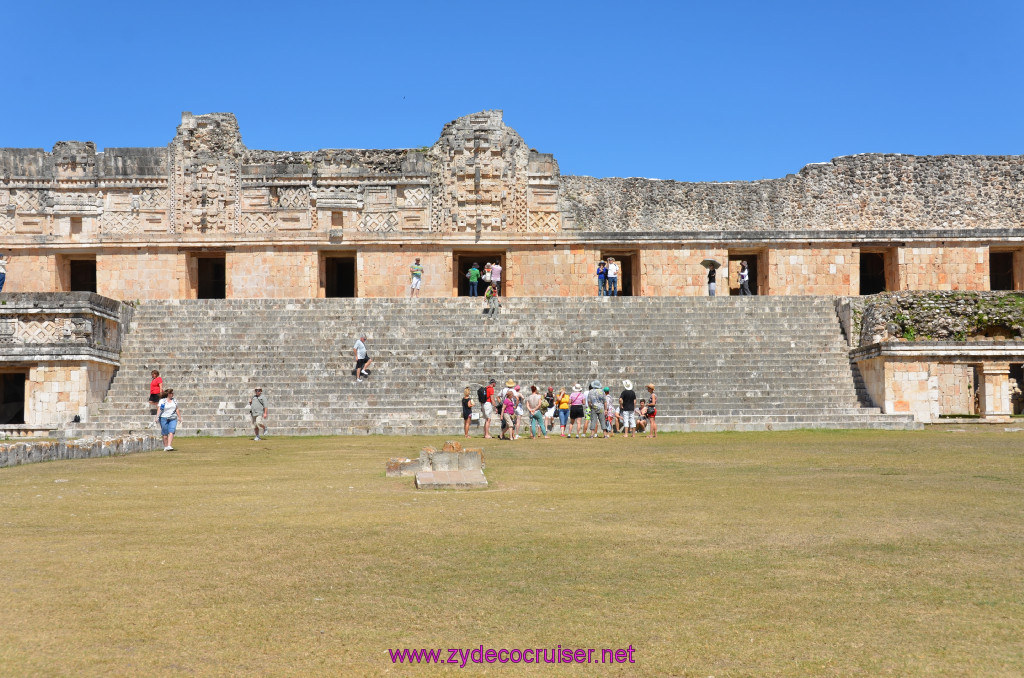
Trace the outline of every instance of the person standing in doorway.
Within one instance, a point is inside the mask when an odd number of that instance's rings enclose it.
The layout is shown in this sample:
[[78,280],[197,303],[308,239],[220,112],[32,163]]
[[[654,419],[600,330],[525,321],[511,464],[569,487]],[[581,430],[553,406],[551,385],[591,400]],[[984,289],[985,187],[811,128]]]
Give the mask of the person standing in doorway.
[[262,394],[262,388],[257,387],[254,391],[254,395],[249,399],[248,405],[251,419],[254,429],[254,441],[261,441],[261,433],[260,429],[262,428],[262,436],[266,438],[266,433],[267,427],[265,422],[268,415],[268,410],[265,398]]
[[411,281],[410,284],[410,297],[417,296],[420,292],[424,270],[420,262],[420,258],[415,258],[414,264],[410,266]]
[[607,264],[607,296],[618,296],[618,281],[620,268],[615,258],[609,257]]
[[173,444],[173,440],[177,424],[180,420],[181,413],[176,402],[173,389],[168,389],[163,393],[158,405],[160,426],[164,445],[164,451],[174,451]]
[[[156,417],[157,413],[158,404],[161,398],[163,381],[158,370],[152,370],[151,374],[152,378],[150,386],[150,392],[148,401],[150,409],[150,415]],[[155,419],[154,425],[158,425],[159,421]]]
[[708,266],[708,294],[712,297],[716,296],[716,267],[712,266]]
[[598,262],[596,271],[598,283],[598,296],[607,296],[607,266],[604,260]]
[[500,296],[500,286],[502,274],[502,268],[499,262],[495,262],[491,268],[491,282],[495,291],[495,295]]
[[744,259],[741,263],[739,275],[739,287],[741,296],[747,296],[751,295],[749,287],[749,274],[747,262]]
[[0,255],[0,292],[2,292],[6,277],[6,268],[9,261],[9,257],[5,255]]
[[367,350],[365,345],[366,335],[362,334],[352,348],[356,360],[354,373],[356,377],[356,382],[362,382],[364,376],[369,376],[368,367],[372,364],[373,360],[367,356]]
[[467,273],[467,278],[469,282],[469,296],[474,297],[478,296],[478,284],[481,277],[481,273],[478,263],[474,262],[472,266]]

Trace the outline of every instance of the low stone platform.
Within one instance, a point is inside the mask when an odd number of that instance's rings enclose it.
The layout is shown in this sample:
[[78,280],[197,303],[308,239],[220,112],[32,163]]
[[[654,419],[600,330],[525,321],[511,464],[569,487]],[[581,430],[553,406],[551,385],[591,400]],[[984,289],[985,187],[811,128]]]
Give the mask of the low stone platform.
[[416,487],[420,489],[463,489],[487,487],[488,483],[483,473],[484,466],[483,451],[479,448],[463,448],[460,442],[447,441],[440,452],[429,446],[422,449],[419,459],[397,458],[389,459],[386,463],[386,477],[400,477],[415,476]]
[[478,469],[474,470],[465,470],[439,471],[422,471],[416,474],[416,488],[421,489],[470,489],[487,487],[488,483],[482,471]]
[[58,441],[46,440],[21,442],[0,445],[0,467],[4,467],[48,461],[113,456],[157,450],[163,445],[160,435],[143,434],[101,439],[89,438],[67,441]]

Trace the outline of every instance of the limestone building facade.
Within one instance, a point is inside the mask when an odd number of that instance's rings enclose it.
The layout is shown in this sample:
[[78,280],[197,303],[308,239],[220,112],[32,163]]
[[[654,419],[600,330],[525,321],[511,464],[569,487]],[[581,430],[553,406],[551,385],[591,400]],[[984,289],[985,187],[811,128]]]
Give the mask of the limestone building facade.
[[739,260],[750,261],[752,287],[760,294],[860,295],[882,291],[1024,289],[1024,156],[952,156],[858,155],[809,166],[785,178],[748,182],[700,183],[561,175],[554,156],[534,150],[503,121],[502,111],[482,111],[447,123],[434,145],[418,149],[282,152],[247,149],[233,114],[184,115],[172,142],[162,148],[96,148],[91,142],[58,142],[52,150],[0,148],[0,252],[9,256],[6,292],[92,291],[115,299],[387,297],[406,295],[409,264],[419,256],[426,270],[422,296],[449,297],[468,293],[464,273],[473,262],[501,261],[506,296],[575,296],[596,294],[595,264],[601,257],[616,256],[622,264],[622,293],[651,296],[706,295],[704,258],[718,259],[730,272],[718,292],[737,293]]

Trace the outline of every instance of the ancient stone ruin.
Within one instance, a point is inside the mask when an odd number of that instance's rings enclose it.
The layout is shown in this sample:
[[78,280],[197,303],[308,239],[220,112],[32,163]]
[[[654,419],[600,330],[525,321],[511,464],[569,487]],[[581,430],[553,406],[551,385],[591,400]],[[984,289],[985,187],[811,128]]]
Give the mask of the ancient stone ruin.
[[419,459],[390,458],[386,464],[386,477],[414,476],[417,489],[463,489],[484,488],[489,485],[483,473],[485,467],[482,448],[463,448],[460,442],[447,441],[440,452],[429,446],[422,449]]

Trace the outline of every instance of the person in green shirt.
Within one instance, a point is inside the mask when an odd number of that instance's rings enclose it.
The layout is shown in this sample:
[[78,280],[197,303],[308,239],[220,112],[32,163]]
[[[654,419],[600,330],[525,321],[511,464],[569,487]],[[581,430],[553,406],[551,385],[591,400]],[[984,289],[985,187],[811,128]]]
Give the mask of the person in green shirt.
[[410,297],[417,296],[421,288],[423,274],[424,270],[422,265],[420,263],[420,258],[416,258],[414,264],[410,266],[411,281],[410,288]]
[[467,277],[469,282],[469,296],[473,297],[478,296],[478,285],[481,275],[478,262],[474,262],[472,266],[467,273]]

